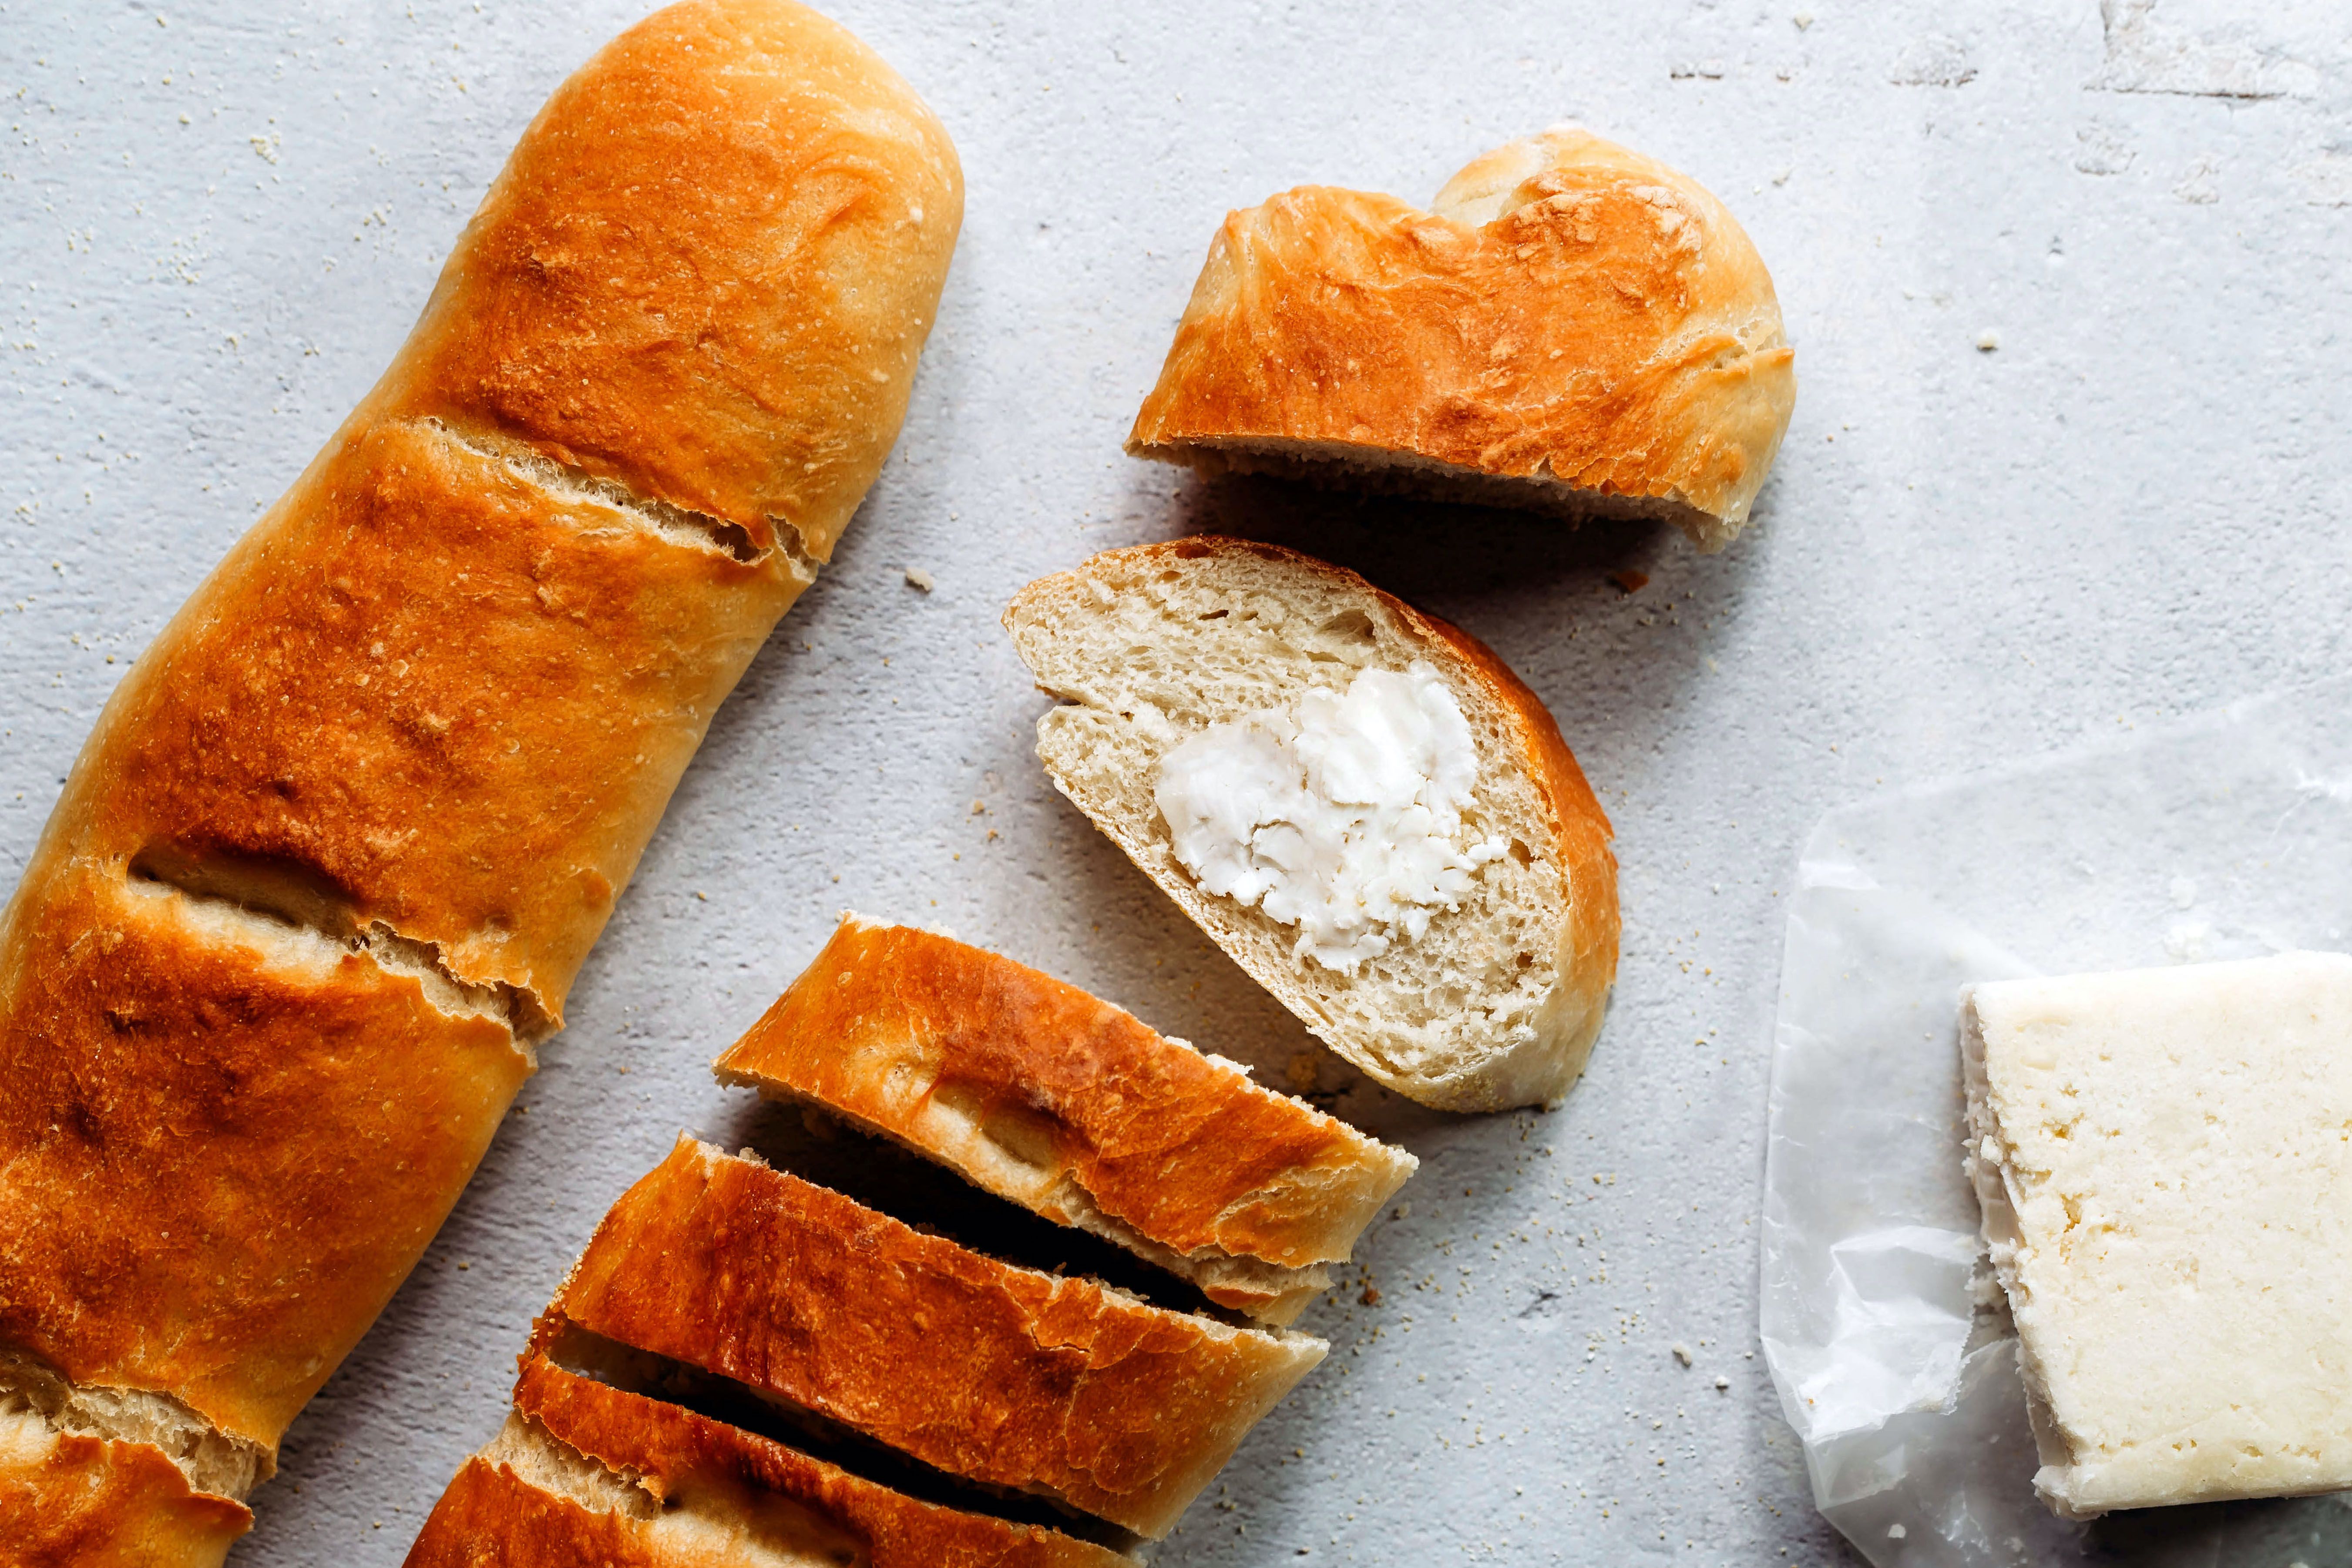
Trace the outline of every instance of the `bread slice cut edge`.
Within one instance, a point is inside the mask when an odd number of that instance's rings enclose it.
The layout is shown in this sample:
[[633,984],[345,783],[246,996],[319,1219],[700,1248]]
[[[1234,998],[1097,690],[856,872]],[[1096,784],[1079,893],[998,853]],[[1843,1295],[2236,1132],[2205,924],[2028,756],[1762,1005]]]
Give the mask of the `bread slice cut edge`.
[[[1278,546],[1207,535],[1107,552],[1021,591],[1003,620],[1040,688],[1060,701],[1038,721],[1038,754],[1056,785],[1231,956],[1336,1051],[1397,1092],[1440,1109],[1481,1111],[1559,1100],[1580,1071],[1601,1025],[1619,952],[1616,870],[1608,820],[1544,706],[1489,649],[1456,628],[1418,612],[1345,570]],[[1485,868],[1475,887],[1513,896],[1433,915],[1426,932],[1343,979],[1296,953],[1297,932],[1256,909],[1202,889],[1178,860],[1150,791],[1161,756],[1209,724],[1292,703],[1310,687],[1341,687],[1364,668],[1402,669],[1420,660],[1437,669],[1478,738],[1480,820],[1512,836],[1511,855]]]
[[1214,1303],[1284,1326],[1331,1283],[1327,1264],[1346,1261],[1361,1230],[1417,1167],[1417,1160],[1305,1103],[1255,1083],[1244,1068],[1151,1030],[1125,1011],[1002,955],[932,932],[845,913],[832,940],[765,1015],[713,1064],[719,1081],[821,1111],[948,1168],[980,1190],[1112,1243],[1196,1287]]

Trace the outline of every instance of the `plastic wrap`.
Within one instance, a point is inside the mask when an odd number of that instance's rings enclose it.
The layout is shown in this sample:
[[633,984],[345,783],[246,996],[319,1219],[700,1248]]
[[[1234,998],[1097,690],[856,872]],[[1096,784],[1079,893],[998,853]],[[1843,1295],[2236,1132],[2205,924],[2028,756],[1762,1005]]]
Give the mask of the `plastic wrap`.
[[1802,1442],[1817,1505],[1879,1568],[1964,1568],[2126,1562],[2178,1568],[2352,1562],[2352,1510],[2338,1497],[2147,1510],[2074,1525],[2053,1517],[2031,1488],[2036,1460],[2006,1307],[1982,1258],[1977,1205],[1960,1166],[1964,1106],[1956,1026],[1958,988],[1979,980],[2352,946],[2352,683],[2336,679],[2002,770],[1830,813],[1804,846],[1790,904],[1774,1048],[1762,1237],[1761,1336],[1786,1416]]

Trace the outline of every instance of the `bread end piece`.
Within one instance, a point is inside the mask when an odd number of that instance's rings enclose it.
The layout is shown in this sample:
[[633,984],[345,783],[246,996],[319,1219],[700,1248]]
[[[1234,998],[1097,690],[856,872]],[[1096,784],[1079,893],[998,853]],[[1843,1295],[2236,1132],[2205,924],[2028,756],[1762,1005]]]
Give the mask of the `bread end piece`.
[[[1612,827],[1547,710],[1495,654],[1461,630],[1414,610],[1352,573],[1276,545],[1203,536],[1107,552],[1021,591],[1003,621],[1041,688],[1062,701],[1039,720],[1038,754],[1058,787],[1214,940],[1333,1049],[1397,1092],[1440,1109],[1481,1112],[1559,1100],[1581,1071],[1602,1020],[1618,959],[1619,917]],[[1508,836],[1511,853],[1486,866],[1460,910],[1434,914],[1425,933],[1344,976],[1297,954],[1295,929],[1198,885],[1179,861],[1151,792],[1161,758],[1207,725],[1265,708],[1289,708],[1307,689],[1342,686],[1366,668],[1404,669],[1418,659],[1435,667],[1468,720],[1480,753],[1476,807],[1487,829]]]
[[1705,551],[1719,551],[1739,533],[1773,462],[1795,403],[1794,363],[1769,276],[1748,236],[1720,202],[1688,176],[1575,126],[1561,125],[1486,153],[1454,176],[1426,211],[1388,195],[1305,186],[1229,216],[1213,243],[1158,381],[1126,443],[1129,454],[1217,471],[1268,472],[1324,484],[1553,513],[1671,521]]

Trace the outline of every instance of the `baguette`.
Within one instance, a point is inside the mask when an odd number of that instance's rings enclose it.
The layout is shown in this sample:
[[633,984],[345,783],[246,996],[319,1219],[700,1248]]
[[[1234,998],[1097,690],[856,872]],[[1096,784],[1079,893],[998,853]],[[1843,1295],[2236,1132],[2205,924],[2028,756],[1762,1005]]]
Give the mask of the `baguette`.
[[509,1421],[492,1444],[467,1462],[436,1507],[405,1560],[406,1568],[566,1568],[593,1562],[612,1568],[759,1568],[845,1563],[869,1568],[1132,1568],[1133,1559],[1060,1532],[919,1500],[772,1440],[655,1398],[577,1375],[548,1357],[543,1331],[524,1357]]
[[1357,1237],[1418,1162],[1297,1100],[1256,1086],[1241,1067],[1160,1036],[1120,1009],[1010,960],[936,934],[845,916],[820,956],[715,1067],[720,1080],[822,1109],[943,1163],[976,1185],[1050,1219],[1101,1237],[1193,1283],[1213,1302],[1286,1325],[1330,1282],[1324,1264],[1347,1260]]
[[1770,278],[1749,239],[1724,205],[1688,176],[1571,125],[1486,153],[1452,178],[1425,212],[1391,196],[1311,185],[1226,217],[1127,446],[1132,455],[1219,471],[1270,472],[1327,483],[1552,512],[1654,518],[1677,523],[1705,551],[1719,550],[1740,531],[1774,458],[1795,403],[1793,363]]
[[[687,0],[627,31],[556,89],[460,239],[414,333],[379,384],[138,660],[100,718],[0,924],[0,1346],[99,1413],[91,1434],[142,1451],[108,1457],[108,1474],[160,1476],[150,1455],[231,1500],[272,1471],[278,1438],[413,1267],[477,1163],[719,702],[832,548],[894,440],[961,216],[961,178],[948,137],[911,89],[848,33],[788,0]],[[57,1500],[32,1511],[64,1527],[71,1499],[17,1458],[0,1462],[0,1484]]]
[[1150,1306],[1095,1282],[1003,1264],[913,1228],[791,1175],[682,1137],[667,1160],[614,1205],[551,1309],[580,1330],[735,1381],[950,1474],[992,1488],[1037,1492],[1154,1539],[1164,1535],[1250,1429],[1328,1350],[1319,1339],[1241,1329]]
[[[1021,657],[1056,705],[1039,719],[1037,752],[1055,783],[1215,941],[1333,1049],[1397,1091],[1444,1110],[1485,1110],[1558,1100],[1580,1071],[1602,1019],[1618,958],[1619,920],[1612,828],[1548,711],[1490,650],[1456,628],[1414,610],[1346,571],[1276,546],[1206,536],[1107,552],[1021,591],[1003,616]],[[1266,710],[1297,711],[1307,692],[1339,693],[1370,671],[1414,672],[1449,695],[1475,750],[1475,773],[1461,814],[1467,840],[1483,835],[1489,856],[1445,901],[1412,907],[1350,962],[1335,968],[1299,925],[1204,886],[1182,861],[1156,795],[1169,755],[1215,724],[1247,727]]]

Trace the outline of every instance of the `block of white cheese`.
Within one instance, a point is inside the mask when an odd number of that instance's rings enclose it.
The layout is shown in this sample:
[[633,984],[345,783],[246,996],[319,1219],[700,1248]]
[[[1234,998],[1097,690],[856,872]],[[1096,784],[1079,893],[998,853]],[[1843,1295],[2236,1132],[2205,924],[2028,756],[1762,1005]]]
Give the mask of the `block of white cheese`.
[[2041,1462],[2034,1487],[2064,1517],[2199,1500],[2313,1493],[2352,1487],[2352,955],[2294,952],[2252,961],[1981,984],[1964,998],[1961,1026],[1970,1125],[1967,1165],[1982,1206],[1985,1234],[2015,1321]]

